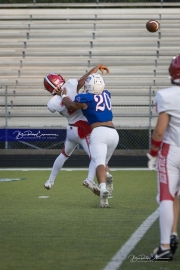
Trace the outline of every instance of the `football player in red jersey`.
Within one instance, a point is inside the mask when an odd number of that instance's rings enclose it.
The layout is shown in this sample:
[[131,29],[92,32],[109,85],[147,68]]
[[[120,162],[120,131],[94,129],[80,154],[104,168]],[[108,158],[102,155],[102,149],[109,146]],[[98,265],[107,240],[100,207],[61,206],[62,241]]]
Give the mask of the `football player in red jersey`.
[[151,147],[150,151],[147,155],[149,159],[148,164],[149,170],[158,170],[158,194],[157,199],[160,205],[160,214],[159,218],[160,230],[160,246],[147,258],[150,260],[172,260],[173,256],[175,253],[179,243],[177,232],[179,211],[178,193],[180,188],[180,55],[173,58],[169,67],[169,72],[173,86],[158,91],[156,95],[156,107],[158,114],[157,122],[151,138]]

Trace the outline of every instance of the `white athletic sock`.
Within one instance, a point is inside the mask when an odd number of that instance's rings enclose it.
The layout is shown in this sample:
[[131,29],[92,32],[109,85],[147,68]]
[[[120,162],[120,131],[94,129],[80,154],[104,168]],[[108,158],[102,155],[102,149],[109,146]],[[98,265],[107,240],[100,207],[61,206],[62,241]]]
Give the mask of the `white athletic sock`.
[[173,235],[178,236],[177,232],[172,232],[171,235]]
[[170,237],[173,224],[174,217],[173,206],[173,201],[169,200],[162,200],[164,201],[160,202],[160,215],[159,219],[160,227],[160,243],[163,244],[169,244],[170,242]]
[[102,183],[99,185],[100,189],[103,188],[107,189],[106,188],[106,183]]
[[91,159],[89,166],[89,169],[87,179],[93,183],[95,183],[94,180],[95,175],[96,173],[96,169],[95,162]]
[[51,179],[55,180],[56,177],[59,172],[63,166],[65,162],[65,161],[69,158],[64,155],[64,154],[60,154],[56,159],[53,165],[53,166],[49,179]]

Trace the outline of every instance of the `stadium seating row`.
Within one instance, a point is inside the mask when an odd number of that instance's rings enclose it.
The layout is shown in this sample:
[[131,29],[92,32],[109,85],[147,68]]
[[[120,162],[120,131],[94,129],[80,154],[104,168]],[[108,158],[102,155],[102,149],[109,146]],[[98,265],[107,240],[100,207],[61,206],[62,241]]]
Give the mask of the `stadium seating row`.
[[[0,72],[0,87],[7,88],[7,97],[3,93],[0,105],[0,121],[3,127],[6,122],[3,117],[6,113],[9,126],[45,126],[49,125],[66,126],[66,119],[61,118],[57,121],[58,114],[52,114],[47,111],[46,104],[50,97],[44,89],[43,84],[43,77],[49,72],[61,72],[66,79],[74,77],[78,79],[91,68],[99,63],[105,63],[110,69],[111,74],[105,77],[106,87],[111,90],[115,125],[119,127],[132,128],[132,127],[147,128],[149,124],[149,117],[154,117],[150,120],[153,122],[156,114],[150,115],[149,111],[154,94],[149,95],[150,89],[154,87],[153,94],[160,87],[171,84],[168,77],[168,66],[172,57],[179,52],[178,42],[180,38],[177,34],[180,19],[178,9],[162,9],[158,8],[136,9],[90,8],[86,9],[0,9],[0,59],[3,68]],[[149,33],[145,27],[146,21],[153,18],[159,21],[160,27],[156,33]],[[6,107],[2,106],[6,103]]]
[[28,9],[0,9],[0,15],[5,19],[10,20],[10,18],[15,19],[23,19],[21,18],[30,19],[44,19],[46,15],[46,19],[50,19],[54,20],[58,18],[59,19],[79,19],[84,20],[92,19],[96,18],[101,19],[105,18],[107,21],[108,17],[110,20],[118,18],[119,19],[146,19],[150,18],[157,19],[166,19],[179,18],[179,12],[177,8],[168,8],[164,9],[160,8],[145,8],[147,9],[141,8],[137,9],[133,8],[106,8],[100,7],[102,8],[84,8],[78,9],[68,8],[52,9],[48,8],[44,9],[40,8]]

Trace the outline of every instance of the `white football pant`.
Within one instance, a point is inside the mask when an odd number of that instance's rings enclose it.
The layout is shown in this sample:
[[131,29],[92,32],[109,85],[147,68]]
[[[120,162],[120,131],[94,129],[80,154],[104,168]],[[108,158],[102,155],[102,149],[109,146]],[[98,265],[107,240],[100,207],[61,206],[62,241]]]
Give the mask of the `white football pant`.
[[[89,143],[90,135],[82,139],[79,137],[78,132],[78,128],[74,126],[68,126],[67,129],[66,141],[65,142],[64,147],[61,154],[57,157],[53,165],[53,167],[50,176],[51,179],[55,179],[57,175],[63,166],[65,162],[73,152],[75,149],[77,145],[81,144],[81,145],[90,158],[91,158],[89,147]],[[91,159],[89,166],[89,169],[87,179],[93,183],[96,172],[95,162]]]
[[160,207],[160,215],[159,219],[160,225],[160,235],[161,241],[160,239],[161,244],[170,244],[170,235],[171,235],[174,218],[173,203],[174,197],[178,195],[180,184],[180,147],[175,146],[167,144],[168,143],[163,143],[162,148],[159,153],[158,158],[158,194],[157,198],[159,199]]
[[63,152],[65,155],[70,156],[74,150],[77,146],[78,144],[82,144],[81,145],[85,151],[88,155],[90,158],[90,154],[89,145],[90,135],[86,136],[85,138],[81,139],[78,134],[78,128],[74,126],[69,126],[68,124],[67,128],[67,132],[66,139],[64,147]]
[[105,127],[104,126],[100,126],[93,129],[90,136],[90,148],[91,156],[94,161],[96,165],[96,167],[100,165],[102,165],[106,166],[108,163],[113,153],[116,148],[119,141],[119,136],[116,130],[117,129]]
[[175,196],[178,192],[180,187],[180,147],[175,146],[167,144],[168,143],[163,143],[162,148],[159,153],[158,158],[158,195],[160,202],[164,200],[171,200],[173,201]]

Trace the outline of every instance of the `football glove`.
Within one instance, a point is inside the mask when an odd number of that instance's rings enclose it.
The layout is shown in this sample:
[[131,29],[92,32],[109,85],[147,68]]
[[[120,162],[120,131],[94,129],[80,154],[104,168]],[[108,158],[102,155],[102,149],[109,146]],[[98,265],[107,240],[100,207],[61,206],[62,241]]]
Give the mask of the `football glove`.
[[148,163],[148,168],[151,170],[156,170],[157,157],[155,156],[156,157],[151,156],[148,152],[147,155],[147,156],[149,160]]

